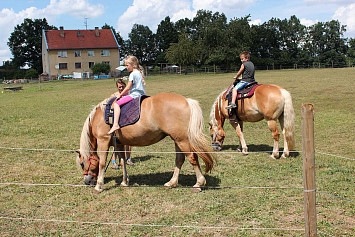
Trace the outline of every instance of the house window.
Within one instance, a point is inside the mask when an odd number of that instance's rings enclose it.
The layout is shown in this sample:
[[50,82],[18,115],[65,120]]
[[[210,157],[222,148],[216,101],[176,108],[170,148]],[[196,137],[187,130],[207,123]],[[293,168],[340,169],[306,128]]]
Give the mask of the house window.
[[102,64],[110,64],[110,61],[102,61]]
[[58,51],[58,57],[67,57],[67,51]]
[[101,50],[101,56],[110,56],[110,51],[108,50]]
[[89,62],[89,68],[92,68],[93,67],[95,63],[93,62]]
[[94,56],[94,51],[93,50],[89,50],[88,53],[89,58],[90,57]]
[[67,68],[67,63],[59,63],[59,69],[67,69],[68,67]]
[[78,51],[74,51],[74,56],[77,57],[81,57],[81,51],[80,50]]
[[75,69],[80,69],[81,67],[81,62],[77,62],[76,64],[75,62]]

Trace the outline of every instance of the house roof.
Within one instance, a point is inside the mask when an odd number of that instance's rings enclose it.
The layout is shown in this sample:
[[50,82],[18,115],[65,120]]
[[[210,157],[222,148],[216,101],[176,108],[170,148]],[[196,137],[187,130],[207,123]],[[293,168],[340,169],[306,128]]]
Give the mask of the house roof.
[[108,48],[117,48],[119,47],[111,29],[99,29],[99,36],[96,37],[95,30],[62,30],[64,33],[64,37],[61,37],[61,30],[49,30],[45,31],[45,34],[48,50],[73,49],[85,49]]

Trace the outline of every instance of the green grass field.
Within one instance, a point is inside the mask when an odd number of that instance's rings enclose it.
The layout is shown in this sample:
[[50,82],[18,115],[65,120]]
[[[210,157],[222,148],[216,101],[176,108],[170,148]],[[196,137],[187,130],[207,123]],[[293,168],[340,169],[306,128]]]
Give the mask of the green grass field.
[[[95,195],[93,187],[69,185],[83,185],[82,171],[76,166],[74,150],[79,148],[81,130],[87,116],[92,108],[115,91],[114,80],[66,81],[56,81],[38,84],[25,84],[22,91],[0,93],[0,223],[2,236],[200,236],[304,236],[304,218],[302,164],[301,107],[302,103],[313,103],[315,108],[315,138],[317,198],[317,228],[319,236],[355,236],[355,142],[354,135],[355,95],[355,68],[341,69],[324,69],[257,71],[256,78],[259,83],[280,85],[291,92],[296,115],[295,122],[296,152],[290,159],[270,160],[268,153],[263,152],[272,150],[273,140],[265,121],[244,124],[244,136],[251,152],[247,157],[235,152],[239,142],[230,125],[225,124],[226,136],[223,153],[217,153],[218,163],[212,172],[206,175],[208,188],[199,193],[193,193],[190,188],[195,182],[195,176],[191,165],[185,161],[180,178],[178,188],[165,190],[162,185],[171,178],[175,162],[175,154],[159,153],[174,151],[174,145],[169,137],[150,147],[134,147],[133,160],[136,166],[129,166],[130,184],[138,187],[119,187],[123,172],[108,168],[105,178],[105,191]],[[216,96],[233,81],[234,74],[153,75],[147,78],[147,94],[152,95],[162,92],[173,92],[199,100],[205,119],[205,131],[207,135],[210,110]],[[20,185],[12,183],[41,184],[70,184],[66,185]],[[32,149],[12,149],[8,148],[28,148]]]

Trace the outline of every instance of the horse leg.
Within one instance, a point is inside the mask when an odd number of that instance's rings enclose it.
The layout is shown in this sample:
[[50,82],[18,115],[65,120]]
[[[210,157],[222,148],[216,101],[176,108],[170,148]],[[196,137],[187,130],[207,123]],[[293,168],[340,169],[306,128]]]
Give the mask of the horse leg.
[[248,155],[248,149],[244,138],[243,131],[243,121],[240,121],[231,123],[232,127],[233,126],[236,131],[237,135],[239,139],[239,145],[238,150],[242,152],[243,155]]
[[285,158],[289,157],[289,149],[287,141],[286,136],[284,125],[284,120],[283,116],[284,118],[283,114],[280,118],[279,116],[279,121],[282,133],[283,133],[284,143],[284,148],[283,153],[281,157],[281,158]]
[[268,120],[267,123],[269,128],[272,133],[274,139],[274,143],[272,155],[269,157],[273,159],[278,159],[279,157],[279,138],[280,134],[278,129],[277,126],[277,122],[274,120]]
[[109,141],[106,140],[108,139],[98,139],[97,141],[98,145],[97,148],[98,152],[97,152],[99,159],[99,171],[97,181],[97,185],[96,183],[95,189],[97,192],[101,192],[103,191],[102,186],[104,183],[104,179],[105,169],[108,151],[109,149]]
[[122,173],[123,179],[120,185],[123,186],[128,186],[129,182],[129,179],[126,167],[126,163],[125,150],[125,146],[123,145],[118,145],[118,152],[119,150],[118,154],[123,173],[123,175]]
[[169,182],[168,182],[163,185],[167,188],[169,188],[176,187],[178,184],[178,180],[181,168],[185,160],[185,156],[184,153],[181,153],[181,150],[177,144],[175,144],[176,155],[175,164],[174,174],[173,175]]

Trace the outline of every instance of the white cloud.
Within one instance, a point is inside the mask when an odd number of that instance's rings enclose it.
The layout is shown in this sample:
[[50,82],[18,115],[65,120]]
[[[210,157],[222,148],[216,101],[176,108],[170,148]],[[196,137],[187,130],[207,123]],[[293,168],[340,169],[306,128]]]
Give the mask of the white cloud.
[[102,4],[93,5],[88,2],[88,0],[51,0],[49,4],[45,8],[41,9],[34,7],[30,7],[19,12],[15,12],[13,9],[3,8],[0,12],[0,66],[2,63],[2,61],[9,60],[12,56],[7,45],[8,39],[13,31],[15,26],[23,23],[25,18],[37,19],[41,19],[46,18],[51,25],[50,22],[55,21],[56,17],[66,14],[81,18],[85,17],[89,12],[91,18],[100,17],[104,12],[104,8]]
[[260,19],[254,19],[256,20],[251,20],[249,23],[249,25],[260,25],[264,22]]
[[241,13],[242,12],[255,2],[255,0],[227,0],[229,1],[221,0],[193,0],[193,8],[196,10],[204,9],[205,10],[209,10],[213,12],[225,13],[227,16],[234,15],[237,13]]
[[166,16],[170,16],[173,22],[177,17],[191,17],[192,13],[190,9],[191,8],[191,4],[190,0],[134,0],[132,5],[119,18],[117,22],[118,30],[123,38],[127,38],[130,31],[131,31],[133,24],[139,24],[147,26],[153,31],[157,30],[157,26]]
[[345,6],[338,8],[332,18],[340,21],[342,25],[347,25],[346,30],[347,28],[347,32],[345,34],[349,36],[350,37],[355,38],[355,3]]
[[301,24],[306,26],[308,27],[315,24],[319,22],[318,20],[313,20],[302,18],[301,17],[300,22]]
[[127,38],[128,34],[131,30],[134,23],[141,24],[149,27],[153,32],[157,29],[157,25],[167,16],[170,16],[172,22],[174,22],[180,19],[187,18],[192,19],[196,14],[197,10],[209,10],[213,12],[225,13],[227,17],[235,16],[236,13],[242,13],[247,8],[255,2],[255,0],[203,0],[134,0],[132,6],[129,7],[122,16],[120,16],[117,22],[118,30],[123,38]]

